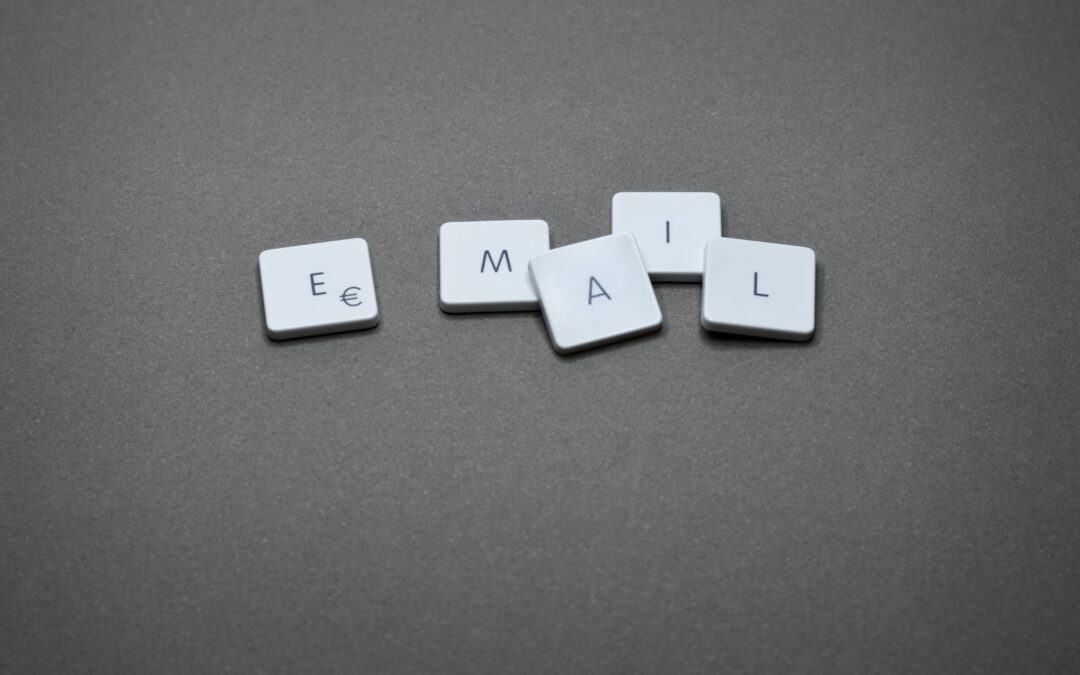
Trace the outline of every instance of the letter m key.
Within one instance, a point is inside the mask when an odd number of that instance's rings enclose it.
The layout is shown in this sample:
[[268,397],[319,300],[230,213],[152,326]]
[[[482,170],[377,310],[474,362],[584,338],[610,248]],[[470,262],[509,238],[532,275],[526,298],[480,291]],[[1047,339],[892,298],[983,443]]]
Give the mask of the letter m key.
[[509,256],[508,251],[504,249],[499,257],[497,262],[493,257],[490,250],[485,250],[482,260],[481,273],[485,273],[489,261],[494,272],[498,273],[504,260],[508,271],[512,273],[512,269]]

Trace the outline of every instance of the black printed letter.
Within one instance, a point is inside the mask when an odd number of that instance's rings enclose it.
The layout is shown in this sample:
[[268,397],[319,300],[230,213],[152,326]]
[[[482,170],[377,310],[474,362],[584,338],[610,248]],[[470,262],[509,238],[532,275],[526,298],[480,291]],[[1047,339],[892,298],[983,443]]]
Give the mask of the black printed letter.
[[[605,297],[609,300],[612,299],[600,283],[595,277],[590,277],[590,282],[588,304],[591,305],[594,298]],[[599,289],[599,292],[594,292],[594,288]]]
[[760,293],[758,291],[758,274],[756,271],[754,274],[754,295],[761,297],[769,297],[768,294]]
[[508,251],[504,249],[501,253],[497,263],[493,258],[489,250],[485,250],[482,260],[481,273],[485,271],[486,264],[490,260],[494,272],[498,273],[503,260],[505,260],[509,271],[512,272]]

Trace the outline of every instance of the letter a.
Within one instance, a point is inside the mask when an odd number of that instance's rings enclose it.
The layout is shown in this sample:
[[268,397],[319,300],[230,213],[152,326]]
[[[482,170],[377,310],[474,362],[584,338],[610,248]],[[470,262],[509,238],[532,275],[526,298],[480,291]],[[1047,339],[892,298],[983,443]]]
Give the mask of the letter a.
[[512,269],[508,252],[505,248],[501,253],[497,262],[493,258],[489,250],[485,250],[482,260],[481,273],[485,271],[486,264],[490,261],[494,272],[498,273],[502,263],[505,259],[507,265],[508,271],[512,272]]
[[[605,297],[609,300],[612,299],[600,283],[595,277],[590,277],[589,297],[588,304],[591,305],[594,298]],[[599,292],[594,292],[594,288],[599,289]]]

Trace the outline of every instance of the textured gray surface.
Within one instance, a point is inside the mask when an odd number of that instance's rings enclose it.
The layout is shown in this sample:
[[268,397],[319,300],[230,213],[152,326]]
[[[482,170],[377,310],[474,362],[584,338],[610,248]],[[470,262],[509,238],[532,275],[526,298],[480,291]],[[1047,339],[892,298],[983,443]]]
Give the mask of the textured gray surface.
[[[1075,3],[538,2],[511,8],[501,2],[200,3],[3,1],[0,5],[0,350],[0,671],[471,672],[1036,672],[1080,669],[1080,457],[1080,85],[1080,7]],[[608,232],[611,195],[620,190],[709,190],[723,195],[726,234],[814,247],[820,263],[819,335],[806,345],[707,336],[698,328],[698,286],[659,286],[666,327],[659,335],[565,359],[553,354],[539,315],[449,317],[437,310],[436,230],[445,220],[545,218],[557,246]],[[351,236],[370,241],[384,320],[376,331],[274,345],[263,336],[255,260],[261,249]]]

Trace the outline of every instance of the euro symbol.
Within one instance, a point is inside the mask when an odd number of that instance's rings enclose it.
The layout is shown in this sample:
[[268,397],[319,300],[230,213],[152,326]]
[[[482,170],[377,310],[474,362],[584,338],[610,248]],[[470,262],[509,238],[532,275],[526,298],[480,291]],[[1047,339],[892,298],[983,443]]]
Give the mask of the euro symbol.
[[358,306],[363,303],[359,298],[359,292],[362,290],[358,287],[352,286],[354,287],[349,287],[344,290],[340,297],[341,301],[348,306],[353,307]]

